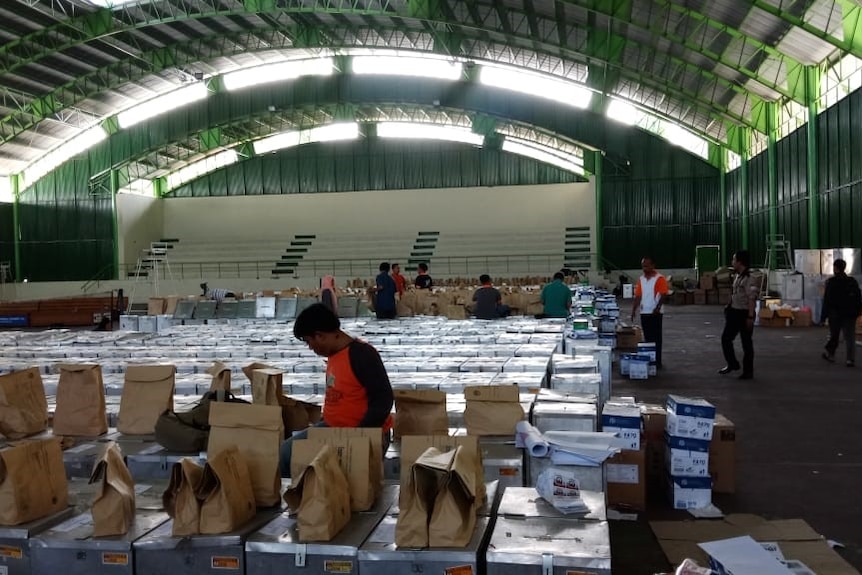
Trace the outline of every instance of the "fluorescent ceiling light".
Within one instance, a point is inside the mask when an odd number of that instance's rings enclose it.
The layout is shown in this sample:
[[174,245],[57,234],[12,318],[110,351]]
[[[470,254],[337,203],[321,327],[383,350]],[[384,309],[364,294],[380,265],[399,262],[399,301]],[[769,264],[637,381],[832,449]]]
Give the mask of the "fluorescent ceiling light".
[[494,66],[481,66],[480,82],[486,85],[518,92],[552,100],[583,109],[589,106],[593,94],[590,90],[571,81],[554,79],[544,75],[520,71],[516,69]]
[[314,58],[316,59],[295,60],[263,65],[227,73],[222,76],[225,88],[230,91],[261,84],[283,81],[311,75],[325,76],[333,73],[334,62],[333,58]]
[[90,3],[96,6],[104,8],[117,8],[121,7],[125,5],[136,3],[144,3],[150,0],[89,0]]
[[0,203],[13,203],[15,198],[14,197],[11,178],[7,176],[0,176]]
[[504,140],[502,146],[503,151],[508,152],[527,157],[543,162],[580,175],[584,175],[583,159],[573,155],[563,153],[545,146],[524,140],[511,138],[507,136]]
[[161,114],[166,113],[200,100],[207,98],[208,90],[204,83],[199,82],[172,91],[156,97],[135,106],[118,114],[118,121],[121,128],[127,128]]
[[396,122],[382,122],[377,124],[377,136],[384,138],[425,139],[451,141],[481,146],[484,140],[484,136],[474,133],[467,128],[418,123]]
[[166,176],[167,189],[173,189],[208,173],[237,162],[239,158],[236,150],[230,149],[218,153],[190,164]]
[[463,67],[461,63],[448,61],[443,59],[433,58],[402,56],[354,56],[352,63],[352,71],[357,74],[370,74],[416,76],[452,80],[457,80],[462,77]]
[[25,184],[29,187],[45,175],[73,157],[91,148],[107,138],[107,134],[100,124],[85,130],[46,154],[23,171]]
[[611,99],[606,112],[607,117],[618,122],[629,125],[635,125],[639,119],[639,111],[632,105],[619,99]]
[[308,143],[352,140],[359,137],[359,127],[357,123],[337,123],[299,131],[284,132],[255,141],[253,145],[255,154],[260,155]]

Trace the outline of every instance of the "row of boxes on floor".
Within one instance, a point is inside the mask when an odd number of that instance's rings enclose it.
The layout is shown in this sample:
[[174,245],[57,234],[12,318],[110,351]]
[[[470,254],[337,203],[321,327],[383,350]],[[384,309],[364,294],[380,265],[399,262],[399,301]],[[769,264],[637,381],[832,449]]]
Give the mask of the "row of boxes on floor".
[[812,327],[814,320],[811,309],[807,307],[794,307],[786,304],[782,306],[778,300],[766,300],[764,305],[758,313],[758,325],[765,327]]
[[621,353],[619,356],[620,374],[632,380],[644,380],[657,375],[656,352],[656,344],[652,342],[641,342],[637,344],[637,353]]

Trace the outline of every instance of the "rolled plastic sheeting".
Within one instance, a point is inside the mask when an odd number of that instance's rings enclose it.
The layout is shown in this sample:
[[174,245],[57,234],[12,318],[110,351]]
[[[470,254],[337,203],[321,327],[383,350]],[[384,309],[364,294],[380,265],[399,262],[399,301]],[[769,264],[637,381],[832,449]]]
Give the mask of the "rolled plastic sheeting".
[[516,445],[519,447],[524,447],[528,449],[529,454],[533,457],[543,458],[548,456],[550,449],[550,445],[544,438],[540,431],[535,427],[526,421],[519,421],[516,426]]

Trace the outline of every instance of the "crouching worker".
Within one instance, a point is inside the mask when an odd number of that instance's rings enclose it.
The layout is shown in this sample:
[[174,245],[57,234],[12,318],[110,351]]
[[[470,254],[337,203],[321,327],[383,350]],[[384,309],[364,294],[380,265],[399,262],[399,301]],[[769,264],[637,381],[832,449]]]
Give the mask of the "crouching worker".
[[[392,419],[390,414],[393,403],[393,393],[387,373],[377,350],[369,344],[356,339],[341,330],[339,318],[322,303],[312,305],[301,312],[294,324],[294,335],[318,355],[327,358],[327,366],[325,375],[326,389],[322,420],[317,426],[327,427],[380,428],[383,436],[383,454],[388,448]],[[281,448],[280,457],[280,468],[282,477],[290,477],[290,466],[293,440],[307,438],[307,431],[301,431],[286,439]]]

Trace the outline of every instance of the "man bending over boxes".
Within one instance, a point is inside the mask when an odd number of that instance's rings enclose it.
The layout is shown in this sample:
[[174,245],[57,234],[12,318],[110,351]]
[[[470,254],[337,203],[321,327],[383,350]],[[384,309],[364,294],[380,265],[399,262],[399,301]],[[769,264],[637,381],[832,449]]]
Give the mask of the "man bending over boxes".
[[[294,323],[293,334],[318,355],[327,358],[326,379],[326,389],[322,420],[317,426],[327,427],[380,428],[383,435],[383,454],[388,449],[392,418],[390,414],[394,400],[391,385],[383,363],[376,349],[368,343],[357,340],[340,329],[340,322],[337,316],[323,304],[314,304],[301,312]],[[280,454],[280,468],[282,477],[290,477],[290,465],[293,440],[307,438],[307,430],[298,432],[284,442]]]

